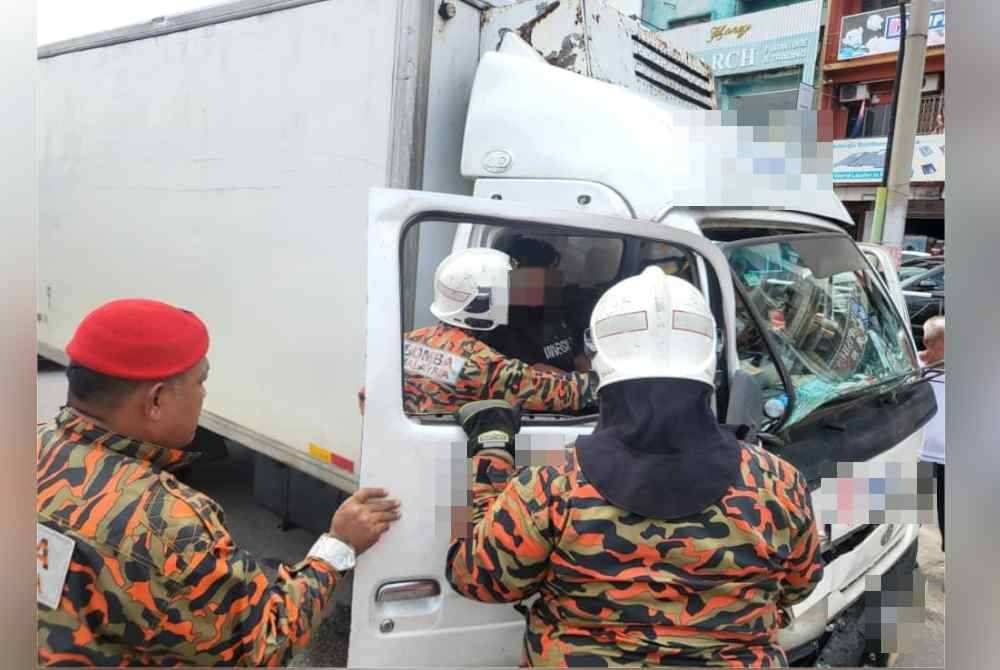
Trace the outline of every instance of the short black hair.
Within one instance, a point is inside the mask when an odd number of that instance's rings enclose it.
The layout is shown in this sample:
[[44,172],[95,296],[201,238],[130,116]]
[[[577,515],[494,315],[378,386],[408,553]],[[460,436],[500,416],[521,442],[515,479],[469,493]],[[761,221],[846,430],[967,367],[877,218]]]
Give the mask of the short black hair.
[[119,378],[100,373],[75,363],[70,363],[66,370],[66,374],[69,384],[69,399],[74,400],[104,408],[115,408],[123,401],[140,387],[144,382]]
[[507,246],[507,252],[521,267],[546,268],[554,266],[560,260],[560,255],[552,244],[544,240],[517,235]]

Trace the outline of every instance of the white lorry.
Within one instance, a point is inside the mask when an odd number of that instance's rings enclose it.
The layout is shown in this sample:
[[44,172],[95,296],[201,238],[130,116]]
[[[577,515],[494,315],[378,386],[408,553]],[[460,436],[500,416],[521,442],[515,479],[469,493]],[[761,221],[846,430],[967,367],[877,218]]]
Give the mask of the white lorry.
[[368,190],[373,187],[414,188],[460,194],[473,192],[459,167],[467,105],[480,54],[495,49],[503,32],[515,28],[561,67],[638,89],[675,106],[714,107],[714,84],[707,66],[671,48],[597,0],[562,0],[536,9],[535,3],[490,2],[245,0],[42,47],[39,62],[40,229],[38,330],[40,354],[58,361],[75,325],[88,310],[110,298],[144,294],[186,306],[205,318],[212,333],[212,387],[203,418],[203,426],[344,490],[357,487],[362,428],[355,395],[364,378],[366,218]]
[[[354,667],[516,665],[524,621],[511,607],[477,604],[452,593],[443,577],[450,518],[464,467],[453,451],[462,433],[447,414],[409,416],[401,403],[403,332],[428,323],[434,266],[451,250],[471,246],[505,247],[517,235],[543,238],[560,251],[559,286],[569,298],[571,323],[611,282],[668,259],[708,295],[722,332],[716,405],[721,419],[753,424],[761,439],[819,484],[831,464],[853,462],[875,469],[914,463],[924,424],[935,410],[932,392],[919,382],[913,342],[888,290],[843,230],[852,221],[822,175],[789,168],[789,143],[749,141],[741,129],[691,115],[715,107],[712,77],[705,65],[674,50],[613,9],[593,0],[529,3],[290,0],[243,2],[42,48],[40,68],[41,191],[39,353],[63,362],[61,349],[82,313],[110,298],[141,294],[183,305],[205,317],[212,332],[212,379],[204,426],[348,491],[360,483],[386,486],[402,499],[407,513],[378,546],[363,556],[354,577],[349,662]],[[917,525],[853,519],[823,526],[826,575],[780,636],[795,663],[856,664],[871,576],[904,583],[914,570]],[[528,416],[521,434],[543,453],[594,427],[594,412]],[[369,403],[362,432],[354,393],[364,383]],[[790,288],[802,284],[814,291],[793,301]]]

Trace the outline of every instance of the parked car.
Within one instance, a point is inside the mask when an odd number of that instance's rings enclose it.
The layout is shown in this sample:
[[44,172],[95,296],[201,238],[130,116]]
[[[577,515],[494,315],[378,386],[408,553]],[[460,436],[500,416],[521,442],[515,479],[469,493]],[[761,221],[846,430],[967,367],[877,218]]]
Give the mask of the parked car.
[[905,276],[915,276],[917,270],[929,270],[944,264],[946,258],[942,255],[938,255],[924,254],[920,256],[912,256],[913,252],[903,252],[900,265],[901,277],[908,272],[911,274]]
[[903,250],[901,253],[901,259],[904,263],[908,261],[920,259],[930,257],[932,254],[925,252],[913,250]]
[[[929,317],[945,314],[945,267],[943,261],[932,264],[932,267],[904,266],[900,268],[901,285],[909,314],[914,339],[919,349],[923,349],[923,325]],[[919,270],[916,272],[905,272],[913,269]]]

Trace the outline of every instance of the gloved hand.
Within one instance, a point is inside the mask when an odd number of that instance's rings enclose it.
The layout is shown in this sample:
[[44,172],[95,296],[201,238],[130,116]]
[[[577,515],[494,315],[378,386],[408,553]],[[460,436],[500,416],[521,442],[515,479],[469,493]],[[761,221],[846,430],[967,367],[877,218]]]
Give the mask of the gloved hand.
[[515,452],[515,437],[520,429],[520,409],[512,406],[504,400],[485,400],[465,404],[456,413],[456,418],[468,437],[467,444],[467,456],[471,458],[484,449],[504,449],[513,459]]

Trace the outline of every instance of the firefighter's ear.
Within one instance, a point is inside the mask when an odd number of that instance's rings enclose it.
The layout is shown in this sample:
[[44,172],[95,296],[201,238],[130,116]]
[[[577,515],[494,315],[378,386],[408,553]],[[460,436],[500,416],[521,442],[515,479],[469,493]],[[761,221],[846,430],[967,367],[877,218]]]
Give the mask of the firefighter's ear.
[[166,390],[166,382],[161,381],[146,385],[142,393],[142,405],[143,413],[146,419],[152,421],[158,421],[162,420],[164,411],[164,398]]

